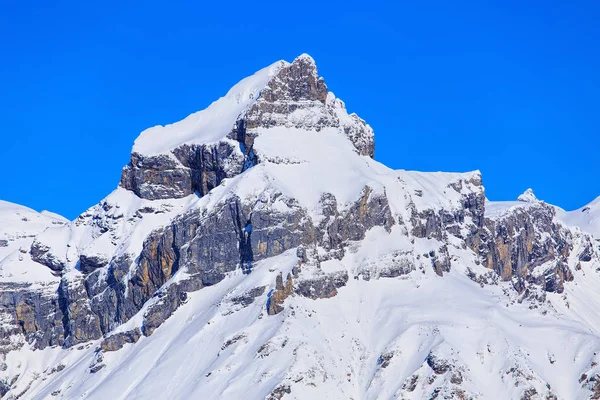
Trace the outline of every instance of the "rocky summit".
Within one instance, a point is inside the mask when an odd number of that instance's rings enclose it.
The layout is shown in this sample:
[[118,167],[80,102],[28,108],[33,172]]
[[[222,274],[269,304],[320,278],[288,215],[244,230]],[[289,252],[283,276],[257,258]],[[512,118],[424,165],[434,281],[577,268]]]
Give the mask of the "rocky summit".
[[373,159],[376,148],[372,128],[332,93],[309,55],[301,55],[292,62],[279,61],[238,82],[224,97],[179,122],[147,129],[137,138],[117,189],[73,221],[0,201],[0,397],[7,399],[436,399],[569,399],[600,398],[600,224],[600,201],[570,213],[537,199],[530,189],[513,202],[488,202],[480,172],[429,173],[390,169]]

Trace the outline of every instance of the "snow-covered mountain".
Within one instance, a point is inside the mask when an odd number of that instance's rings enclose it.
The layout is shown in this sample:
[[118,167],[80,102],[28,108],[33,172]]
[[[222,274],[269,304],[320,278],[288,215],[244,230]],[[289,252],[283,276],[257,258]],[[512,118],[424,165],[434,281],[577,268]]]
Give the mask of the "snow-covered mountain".
[[539,200],[529,190],[513,202],[487,202],[480,172],[433,173],[393,170],[373,160],[375,145],[372,129],[330,92],[310,56],[303,54],[291,63],[280,61],[241,81],[207,108],[171,125],[152,127],[138,136],[117,190],[73,221],[0,202],[0,392],[5,398],[122,399],[389,399],[393,398],[554,399],[598,398],[600,394],[600,252],[597,241],[599,206],[569,213]]

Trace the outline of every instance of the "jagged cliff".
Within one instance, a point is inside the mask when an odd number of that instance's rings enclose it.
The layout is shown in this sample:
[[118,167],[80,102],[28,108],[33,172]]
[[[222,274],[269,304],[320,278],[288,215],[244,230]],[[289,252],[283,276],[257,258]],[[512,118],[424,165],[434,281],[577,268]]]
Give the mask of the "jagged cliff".
[[[154,398],[158,397],[259,398],[491,398],[567,398],[599,394],[596,350],[600,345],[600,318],[596,318],[594,287],[599,283],[600,253],[595,237],[570,224],[563,211],[536,199],[529,191],[516,202],[488,203],[480,173],[425,173],[391,170],[373,160],[375,147],[372,129],[330,92],[311,57],[303,54],[291,63],[280,61],[241,81],[213,105],[177,123],[144,131],[134,144],[130,162],[123,170],[118,190],[70,223],[52,215],[18,239],[15,229],[0,233],[0,322],[1,393],[8,398],[83,397]],[[176,386],[155,384],[163,373],[173,374]],[[190,363],[187,373],[180,370],[183,359]],[[129,379],[118,371],[133,371]]]

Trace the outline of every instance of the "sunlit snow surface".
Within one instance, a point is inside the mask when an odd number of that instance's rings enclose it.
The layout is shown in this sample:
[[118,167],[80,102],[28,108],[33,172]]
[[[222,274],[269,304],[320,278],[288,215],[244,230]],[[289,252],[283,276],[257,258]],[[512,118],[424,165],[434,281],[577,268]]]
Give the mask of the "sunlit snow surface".
[[573,211],[567,212],[561,209],[557,209],[557,216],[563,221],[568,224],[576,226],[600,239],[600,196],[587,205],[579,209]]
[[29,248],[35,236],[50,227],[59,227],[69,223],[66,219],[56,214],[46,211],[39,213],[26,207],[0,200],[0,282],[47,282],[56,280],[49,269],[32,261],[29,254]]
[[230,89],[226,95],[214,102],[205,109],[190,115],[181,121],[164,126],[157,126],[144,130],[134,143],[132,152],[150,156],[165,153],[183,144],[202,143],[210,143],[221,139],[230,132],[238,116],[254,102],[259,96],[260,92],[268,82],[283,66],[288,65],[285,61],[279,61],[267,67],[262,69],[251,76],[244,79]]

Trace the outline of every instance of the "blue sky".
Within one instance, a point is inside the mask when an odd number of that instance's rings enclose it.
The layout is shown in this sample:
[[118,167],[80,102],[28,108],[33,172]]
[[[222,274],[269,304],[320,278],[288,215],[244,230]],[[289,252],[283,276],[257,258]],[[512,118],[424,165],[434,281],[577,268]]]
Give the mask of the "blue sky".
[[599,2],[508,1],[334,2],[305,1],[209,2],[102,2],[102,8],[89,2],[4,0],[0,4],[0,140],[0,198],[40,210],[48,209],[73,218],[112,191],[118,184],[121,169],[128,161],[130,149],[139,132],[150,126],[173,122],[209,105],[240,79],[277,60],[291,60],[304,51],[313,56],[330,89],[374,128],[376,136],[376,159],[392,167],[430,171],[456,171],[481,170],[489,199],[497,200],[513,199],[530,186],[538,197],[568,209],[579,208],[599,195],[600,151],[600,26],[597,22],[600,8]]

